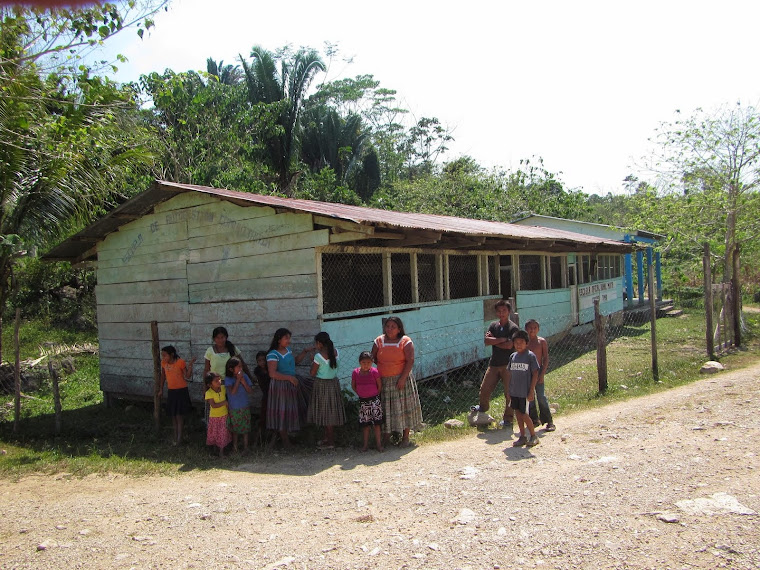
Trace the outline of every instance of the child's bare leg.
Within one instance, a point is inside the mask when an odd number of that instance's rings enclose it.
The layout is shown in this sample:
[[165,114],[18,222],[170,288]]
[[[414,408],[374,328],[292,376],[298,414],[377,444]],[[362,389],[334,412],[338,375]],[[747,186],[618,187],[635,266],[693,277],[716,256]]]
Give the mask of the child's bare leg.
[[409,444],[410,428],[403,429],[401,444],[400,442],[401,447],[407,447]]
[[224,447],[220,446],[218,446],[219,448],[219,457],[224,457]]
[[384,447],[388,446],[390,442],[391,433],[383,433],[382,436],[382,442]]
[[525,436],[525,426],[524,415],[521,411],[516,411],[520,436]]
[[535,433],[534,424],[532,420],[528,414],[522,414],[524,415],[525,423],[528,428],[529,432],[531,436],[535,436]]
[[334,426],[330,425],[325,427],[325,435],[326,445],[329,446],[333,446],[334,444]]
[[[362,451],[364,452],[368,450],[368,444],[370,427],[368,426],[363,426],[362,430],[363,432],[363,446],[361,450]],[[378,429],[379,431],[379,426],[376,426]],[[379,439],[379,434],[378,437]]]
[[[381,430],[379,425],[373,426],[375,436],[376,448],[379,452],[384,452],[384,447],[381,442]],[[370,430],[367,426],[367,432]],[[367,444],[365,440],[365,448]]]
[[233,432],[233,450],[236,454],[238,451],[238,434]]
[[290,442],[287,430],[280,430],[279,432],[284,448],[289,449],[291,446],[291,442]]
[[178,444],[181,443],[182,437],[183,427],[184,421],[184,417],[180,415],[181,416],[176,416],[176,430],[175,428],[176,441]]
[[244,451],[247,451],[249,446],[249,433],[245,433],[243,436],[243,439]]

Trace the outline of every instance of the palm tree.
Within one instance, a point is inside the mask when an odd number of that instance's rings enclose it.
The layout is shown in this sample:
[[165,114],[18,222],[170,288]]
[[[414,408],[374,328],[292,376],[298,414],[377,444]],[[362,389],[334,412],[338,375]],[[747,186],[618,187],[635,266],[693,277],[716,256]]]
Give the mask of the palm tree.
[[325,66],[317,51],[301,49],[292,55],[287,49],[274,54],[259,46],[253,46],[251,53],[252,62],[248,64],[241,56],[241,60],[250,102],[255,105],[261,103],[281,103],[281,108],[278,118],[281,133],[267,141],[270,161],[278,176],[277,184],[280,190],[290,197],[293,193],[293,185],[299,173],[293,171],[293,163],[298,145],[297,135],[299,123],[308,89],[317,72],[325,72]]
[[216,77],[220,84],[225,85],[237,85],[243,80],[243,74],[239,66],[230,64],[224,66],[224,61],[221,60],[217,63],[214,59],[209,57],[207,60],[207,71],[209,75]]
[[301,123],[300,148],[300,157],[314,173],[325,167],[331,167],[339,183],[345,185],[359,174],[356,172],[362,168],[363,158],[369,149],[369,133],[364,129],[361,117],[353,113],[343,119],[334,108],[323,105],[319,105],[308,108],[304,113]]

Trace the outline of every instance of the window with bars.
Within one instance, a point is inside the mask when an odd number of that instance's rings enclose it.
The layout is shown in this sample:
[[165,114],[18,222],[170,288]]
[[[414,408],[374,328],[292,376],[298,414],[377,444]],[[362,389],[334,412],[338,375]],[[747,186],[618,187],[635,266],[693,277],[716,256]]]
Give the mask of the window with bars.
[[535,290],[539,290],[543,289],[542,270],[542,255],[519,255],[519,289],[524,291]]
[[478,296],[479,292],[478,285],[479,281],[478,274],[478,257],[474,255],[449,255],[449,295],[450,299],[458,299]]
[[410,254],[404,253],[392,253],[391,258],[392,304],[396,305],[411,304],[413,301],[412,288],[413,284],[411,270]]
[[383,285],[383,271],[382,254],[377,254],[322,253],[322,279],[323,309],[324,313],[330,313],[350,311],[384,306]]

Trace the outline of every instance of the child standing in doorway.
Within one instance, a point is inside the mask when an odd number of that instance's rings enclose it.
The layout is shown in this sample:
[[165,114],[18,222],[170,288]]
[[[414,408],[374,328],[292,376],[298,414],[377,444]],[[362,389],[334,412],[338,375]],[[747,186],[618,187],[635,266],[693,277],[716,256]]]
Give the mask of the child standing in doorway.
[[204,382],[207,389],[205,393],[205,400],[209,406],[209,413],[206,444],[210,446],[216,446],[219,450],[219,456],[224,457],[224,449],[230,442],[232,438],[227,426],[228,409],[225,388],[222,384],[222,379],[220,375],[210,371],[204,378]]
[[374,430],[376,449],[380,452],[384,451],[381,440],[381,428],[384,418],[380,395],[382,387],[382,381],[379,371],[374,367],[371,352],[365,351],[359,355],[359,367],[352,372],[352,388],[359,397],[359,422],[363,432],[363,446],[361,451],[368,451],[368,445],[370,429]]
[[536,389],[536,400],[531,406],[532,410],[537,403],[539,421],[536,427],[546,424],[545,432],[554,432],[556,429],[545,393],[545,375],[548,370],[549,362],[549,351],[547,341],[542,337],[538,336],[539,328],[539,324],[535,319],[530,319],[525,324],[525,329],[529,336],[528,349],[535,354],[540,367]]
[[[537,445],[539,440],[535,433],[534,426],[529,414],[529,404],[534,398],[534,393],[538,378],[539,365],[534,353],[528,349],[529,336],[525,330],[519,330],[513,337],[512,341],[514,345],[515,352],[510,356],[507,370],[510,398],[510,406],[516,413],[521,437],[512,444],[517,447],[526,445],[530,447]],[[526,426],[529,433],[529,438],[526,434]]]

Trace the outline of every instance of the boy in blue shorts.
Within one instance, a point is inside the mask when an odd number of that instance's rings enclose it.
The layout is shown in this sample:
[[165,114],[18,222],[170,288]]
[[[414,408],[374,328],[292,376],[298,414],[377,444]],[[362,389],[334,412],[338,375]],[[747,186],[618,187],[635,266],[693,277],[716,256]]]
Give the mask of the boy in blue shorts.
[[[520,434],[519,439],[512,443],[514,447],[525,446],[531,447],[538,444],[539,440],[535,433],[534,425],[529,414],[529,403],[533,401],[540,367],[535,354],[528,349],[529,337],[527,331],[520,330],[514,334],[512,341],[516,352],[510,355],[507,371],[510,399],[510,407],[516,412]],[[525,430],[526,426],[530,435],[526,437]]]

